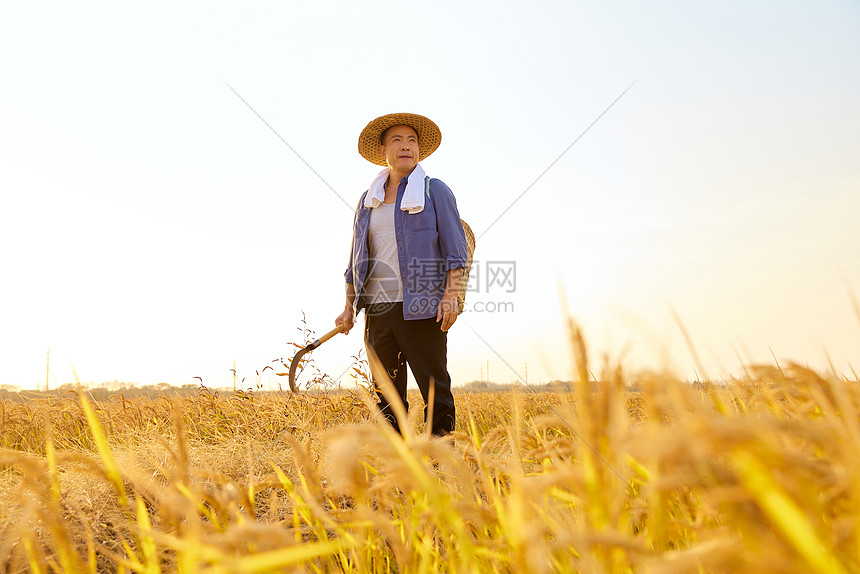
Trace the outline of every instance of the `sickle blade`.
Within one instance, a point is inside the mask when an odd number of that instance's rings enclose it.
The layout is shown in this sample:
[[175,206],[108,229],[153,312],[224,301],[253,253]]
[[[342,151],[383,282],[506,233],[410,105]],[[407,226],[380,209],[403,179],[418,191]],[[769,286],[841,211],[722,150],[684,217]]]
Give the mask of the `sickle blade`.
[[297,352],[292,361],[290,366],[289,373],[289,384],[290,388],[293,393],[297,393],[298,391],[295,383],[296,373],[297,368],[301,358],[304,354],[310,350],[309,347],[305,347]]
[[343,325],[341,324],[297,352],[292,360],[289,371],[289,384],[292,392],[297,393],[298,391],[295,381],[297,368],[301,358],[306,353],[315,349],[335,335],[343,331]]

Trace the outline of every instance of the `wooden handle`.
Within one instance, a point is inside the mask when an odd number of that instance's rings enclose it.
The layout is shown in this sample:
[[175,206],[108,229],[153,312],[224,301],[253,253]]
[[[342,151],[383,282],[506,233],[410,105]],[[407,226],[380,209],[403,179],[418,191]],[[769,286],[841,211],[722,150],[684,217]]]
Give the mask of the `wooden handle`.
[[320,344],[325,342],[337,334],[343,332],[343,324],[341,324],[336,327],[330,331],[319,338]]

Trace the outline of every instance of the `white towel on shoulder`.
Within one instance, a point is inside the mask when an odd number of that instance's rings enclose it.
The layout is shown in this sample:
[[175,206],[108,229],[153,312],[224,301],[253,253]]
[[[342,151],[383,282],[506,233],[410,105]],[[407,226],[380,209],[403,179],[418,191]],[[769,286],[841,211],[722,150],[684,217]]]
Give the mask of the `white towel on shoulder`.
[[[419,213],[424,209],[425,173],[419,163],[408,177],[406,187],[403,198],[401,202],[401,209],[411,214]],[[385,167],[374,180],[368,190],[364,204],[367,207],[375,207],[384,202],[385,190],[385,184],[389,173],[389,169]]]

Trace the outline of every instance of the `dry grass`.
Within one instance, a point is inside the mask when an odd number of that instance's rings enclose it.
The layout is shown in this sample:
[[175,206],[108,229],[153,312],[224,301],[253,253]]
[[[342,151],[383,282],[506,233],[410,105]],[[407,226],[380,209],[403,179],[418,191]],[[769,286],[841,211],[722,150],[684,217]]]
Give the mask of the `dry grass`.
[[429,440],[414,416],[421,412],[419,396],[412,398],[411,434],[403,440],[373,419],[366,391],[319,394],[242,394],[217,396],[204,390],[194,398],[127,401],[120,396],[97,404],[79,396],[0,404],[0,568],[9,572],[133,571],[138,572],[391,572],[850,572],[860,570],[860,388],[856,382],[826,378],[795,365],[752,370],[748,378],[723,386],[692,386],[664,376],[645,377],[638,392],[628,391],[620,371],[605,372],[598,393],[584,383],[576,394],[462,393],[457,395],[459,432],[445,440]]

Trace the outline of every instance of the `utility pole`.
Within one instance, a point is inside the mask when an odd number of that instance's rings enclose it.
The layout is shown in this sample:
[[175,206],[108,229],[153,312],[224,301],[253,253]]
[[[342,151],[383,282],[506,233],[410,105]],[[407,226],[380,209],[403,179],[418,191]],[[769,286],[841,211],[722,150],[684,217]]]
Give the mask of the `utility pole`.
[[486,362],[487,366],[487,370],[486,368],[487,374],[487,380],[488,384],[490,382],[489,367],[489,361],[487,360]]
[[48,347],[47,351],[46,368],[46,376],[45,391],[47,392],[49,389],[50,364],[50,350]]

